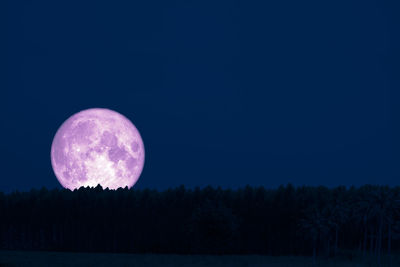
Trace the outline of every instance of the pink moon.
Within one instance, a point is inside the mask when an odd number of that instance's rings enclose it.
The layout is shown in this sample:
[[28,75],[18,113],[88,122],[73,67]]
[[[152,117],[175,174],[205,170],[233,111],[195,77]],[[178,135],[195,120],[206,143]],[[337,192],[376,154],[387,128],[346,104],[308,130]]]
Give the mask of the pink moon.
[[122,187],[132,187],[138,180],[143,170],[145,154],[143,141],[139,132],[132,122],[124,116],[117,112],[108,109],[98,108],[94,108],[81,111],[68,118],[59,128],[53,140],[51,148],[51,161],[53,170],[58,180],[63,187],[73,190],[80,187],[95,187],[100,184],[103,188],[115,189]]

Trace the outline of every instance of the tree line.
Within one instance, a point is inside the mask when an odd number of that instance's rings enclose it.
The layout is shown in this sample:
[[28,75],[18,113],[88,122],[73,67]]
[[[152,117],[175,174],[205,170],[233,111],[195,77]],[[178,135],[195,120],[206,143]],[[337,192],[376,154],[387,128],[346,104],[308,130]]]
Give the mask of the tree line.
[[362,255],[375,255],[379,261],[383,254],[389,255],[400,250],[400,188],[383,186],[343,187],[332,188],[303,186],[294,188],[291,184],[274,189],[266,189],[262,187],[247,187],[235,190],[216,188],[211,187],[187,189],[183,186],[165,191],[128,189],[109,190],[100,188],[82,188],[72,191],[65,189],[48,190],[44,188],[27,192],[0,193],[0,249],[7,249],[96,252],[219,254],[308,255],[330,257],[346,251],[356,251]]

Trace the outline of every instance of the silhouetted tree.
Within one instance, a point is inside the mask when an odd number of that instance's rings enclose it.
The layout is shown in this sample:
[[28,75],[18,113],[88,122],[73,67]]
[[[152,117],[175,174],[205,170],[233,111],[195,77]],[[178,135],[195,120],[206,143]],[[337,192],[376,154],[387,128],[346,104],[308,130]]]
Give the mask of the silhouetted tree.
[[142,190],[123,188],[116,190],[103,189],[99,186],[95,188],[82,188],[72,191],[63,189],[48,190],[44,188],[27,192],[0,193],[0,249],[7,249],[69,251],[147,253],[231,253],[240,254],[297,255],[331,256],[339,254],[343,251],[362,250],[364,255],[374,254],[380,264],[383,251],[387,251],[390,259],[391,252],[400,250],[400,187],[393,188],[378,186],[365,186],[358,188],[295,187],[290,185],[272,189],[247,187],[234,190],[210,187],[189,189],[182,186],[160,192],[147,189]]

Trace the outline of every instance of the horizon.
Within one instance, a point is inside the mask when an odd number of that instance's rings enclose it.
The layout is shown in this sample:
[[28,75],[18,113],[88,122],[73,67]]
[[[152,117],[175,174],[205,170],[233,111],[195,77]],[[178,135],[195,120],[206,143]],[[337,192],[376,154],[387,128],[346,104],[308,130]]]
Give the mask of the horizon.
[[103,191],[110,191],[115,192],[120,190],[137,191],[147,191],[145,190],[160,192],[165,192],[171,190],[177,190],[183,188],[188,191],[203,190],[207,188],[211,188],[212,190],[235,191],[239,191],[248,188],[255,189],[272,190],[278,190],[281,188],[293,187],[294,189],[307,188],[315,189],[320,188],[324,188],[329,190],[333,190],[343,188],[347,190],[351,189],[372,188],[383,188],[396,189],[400,188],[400,185],[371,184],[355,185],[337,185],[333,186],[317,185],[294,185],[290,183],[286,183],[275,187],[268,187],[261,185],[249,185],[249,184],[233,188],[231,187],[226,187],[209,185],[189,187],[182,184],[177,186],[160,189],[161,188],[152,188],[148,187],[140,188],[134,186],[130,188],[126,187],[120,187],[116,189],[104,188],[99,184],[95,187],[85,186],[87,187],[82,186],[78,188],[73,189],[65,188],[61,186],[50,188],[43,186],[39,188],[31,188],[27,190],[23,190],[1,191],[0,192],[6,195],[18,192],[19,193],[28,193],[32,191],[38,191],[42,190],[53,191],[66,191],[73,192],[81,190],[94,190],[99,188]]

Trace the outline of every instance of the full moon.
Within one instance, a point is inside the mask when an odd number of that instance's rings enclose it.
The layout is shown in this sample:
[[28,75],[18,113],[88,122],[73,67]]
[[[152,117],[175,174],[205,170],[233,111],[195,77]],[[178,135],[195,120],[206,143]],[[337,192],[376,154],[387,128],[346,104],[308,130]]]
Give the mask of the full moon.
[[137,181],[143,169],[145,155],[143,142],[139,132],[129,119],[117,112],[108,109],[96,108],[81,111],[68,118],[59,128],[53,140],[51,148],[51,161],[54,172],[57,178],[63,187],[73,190],[82,186],[87,187],[95,187],[100,184],[103,188],[116,189],[120,187],[132,187]]

